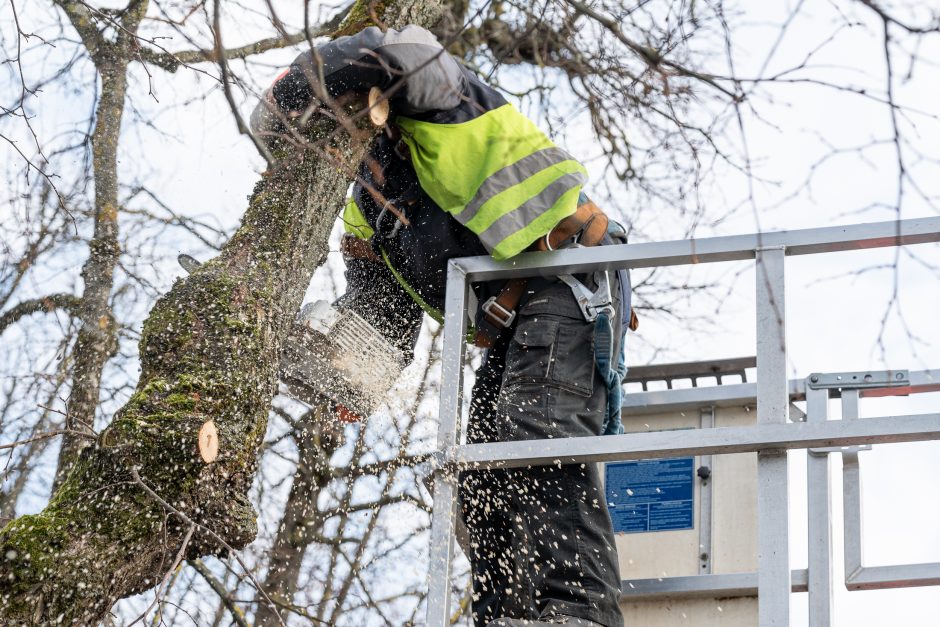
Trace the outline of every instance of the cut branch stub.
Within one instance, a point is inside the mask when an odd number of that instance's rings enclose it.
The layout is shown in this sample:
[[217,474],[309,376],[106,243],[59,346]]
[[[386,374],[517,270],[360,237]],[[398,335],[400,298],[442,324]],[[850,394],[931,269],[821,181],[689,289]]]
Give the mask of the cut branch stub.
[[202,460],[207,463],[212,463],[218,458],[219,445],[218,432],[213,420],[209,420],[203,424],[199,431],[198,440],[198,447]]
[[389,116],[390,107],[388,99],[384,97],[383,91],[379,87],[373,86],[370,90],[368,96],[369,116],[371,121],[376,127],[380,127],[384,126]]

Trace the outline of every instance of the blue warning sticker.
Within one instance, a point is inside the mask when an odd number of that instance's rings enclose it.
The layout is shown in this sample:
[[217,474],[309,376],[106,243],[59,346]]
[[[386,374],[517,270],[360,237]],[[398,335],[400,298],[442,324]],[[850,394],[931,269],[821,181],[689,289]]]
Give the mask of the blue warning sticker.
[[694,457],[646,460],[610,463],[606,464],[606,498],[615,533],[629,533],[688,529],[693,529],[694,482]]

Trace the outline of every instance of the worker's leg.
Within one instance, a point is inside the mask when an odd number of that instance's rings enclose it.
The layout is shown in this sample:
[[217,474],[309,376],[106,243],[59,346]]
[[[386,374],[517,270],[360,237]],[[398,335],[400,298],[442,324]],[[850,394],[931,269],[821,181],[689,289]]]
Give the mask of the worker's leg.
[[[594,463],[535,467],[512,472],[514,508],[526,523],[534,601],[540,617],[561,614],[584,618],[609,626],[623,624],[618,605],[620,582],[612,529],[597,469]],[[606,387],[594,367],[594,325],[577,318],[548,314],[528,314],[524,310],[506,358],[507,363],[497,411],[497,426],[500,440],[520,440],[600,435],[606,409]]]
[[[464,509],[469,527],[483,525],[470,535],[478,545],[473,551],[477,624],[502,616],[531,619],[559,614],[585,618],[611,627],[622,623],[618,606],[619,576],[611,526],[595,465],[581,464],[481,473],[481,479],[466,481]],[[582,320],[565,286],[555,286],[535,295],[519,313],[519,322],[507,347],[501,387],[496,404],[478,404],[482,411],[471,421],[482,441],[523,440],[599,435],[606,407],[606,388],[595,370],[593,347],[594,325]],[[485,372],[475,391],[491,390],[493,372]],[[484,514],[474,513],[482,506]]]
[[[529,605],[529,588],[525,585],[522,590],[519,584],[524,571],[517,563],[518,555],[513,549],[513,539],[516,534],[510,485],[505,471],[498,470],[490,471],[480,470],[461,473],[460,501],[462,514],[468,533],[469,546],[467,551],[471,566],[474,623],[479,627],[485,627],[490,621],[505,615],[521,615]],[[496,442],[495,413],[503,371],[504,355],[507,342],[505,338],[490,350],[483,364],[476,374],[468,428],[468,443]]]

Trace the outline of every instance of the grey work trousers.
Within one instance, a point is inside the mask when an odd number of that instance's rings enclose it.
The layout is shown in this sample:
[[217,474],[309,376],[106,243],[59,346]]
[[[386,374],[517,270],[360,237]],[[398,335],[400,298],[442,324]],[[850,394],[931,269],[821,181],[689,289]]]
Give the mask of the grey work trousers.
[[[468,471],[461,474],[460,502],[469,537],[475,626],[482,627],[496,618],[543,619],[559,614],[588,619],[609,627],[622,627],[622,616],[619,609],[620,579],[611,523],[596,466],[590,463],[501,470]],[[470,443],[592,436],[600,434],[605,415],[607,390],[594,364],[594,324],[584,320],[567,285],[555,282],[532,296],[520,311],[514,328],[504,333],[488,353],[476,376],[467,437]],[[618,315],[613,335],[619,340],[622,326]]]

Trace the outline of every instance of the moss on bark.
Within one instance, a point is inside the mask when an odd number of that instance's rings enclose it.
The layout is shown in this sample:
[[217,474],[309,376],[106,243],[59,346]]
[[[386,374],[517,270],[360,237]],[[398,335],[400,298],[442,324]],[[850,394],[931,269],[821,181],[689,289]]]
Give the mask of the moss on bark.
[[[93,446],[86,448],[43,512],[19,518],[0,531],[0,624],[97,624],[116,600],[154,586],[174,561],[189,525],[184,518],[162,507],[134,480],[132,468],[155,493],[186,517],[211,530],[236,550],[255,538],[255,513],[247,497],[277,380],[279,350],[315,267],[325,259],[327,237],[343,202],[349,181],[343,173],[354,170],[363,155],[372,132],[353,138],[337,133],[331,123],[314,130],[314,138],[333,136],[321,153],[281,147],[279,164],[256,185],[240,228],[219,255],[173,286],[170,292],[158,300],[144,325],[140,344],[141,374],[136,391]],[[437,2],[403,0],[383,3],[385,23],[398,27],[411,22],[430,25]],[[211,418],[219,430],[219,457],[214,463],[203,464],[197,449],[199,428]],[[196,532],[185,553],[188,559],[224,550],[209,534]]]

